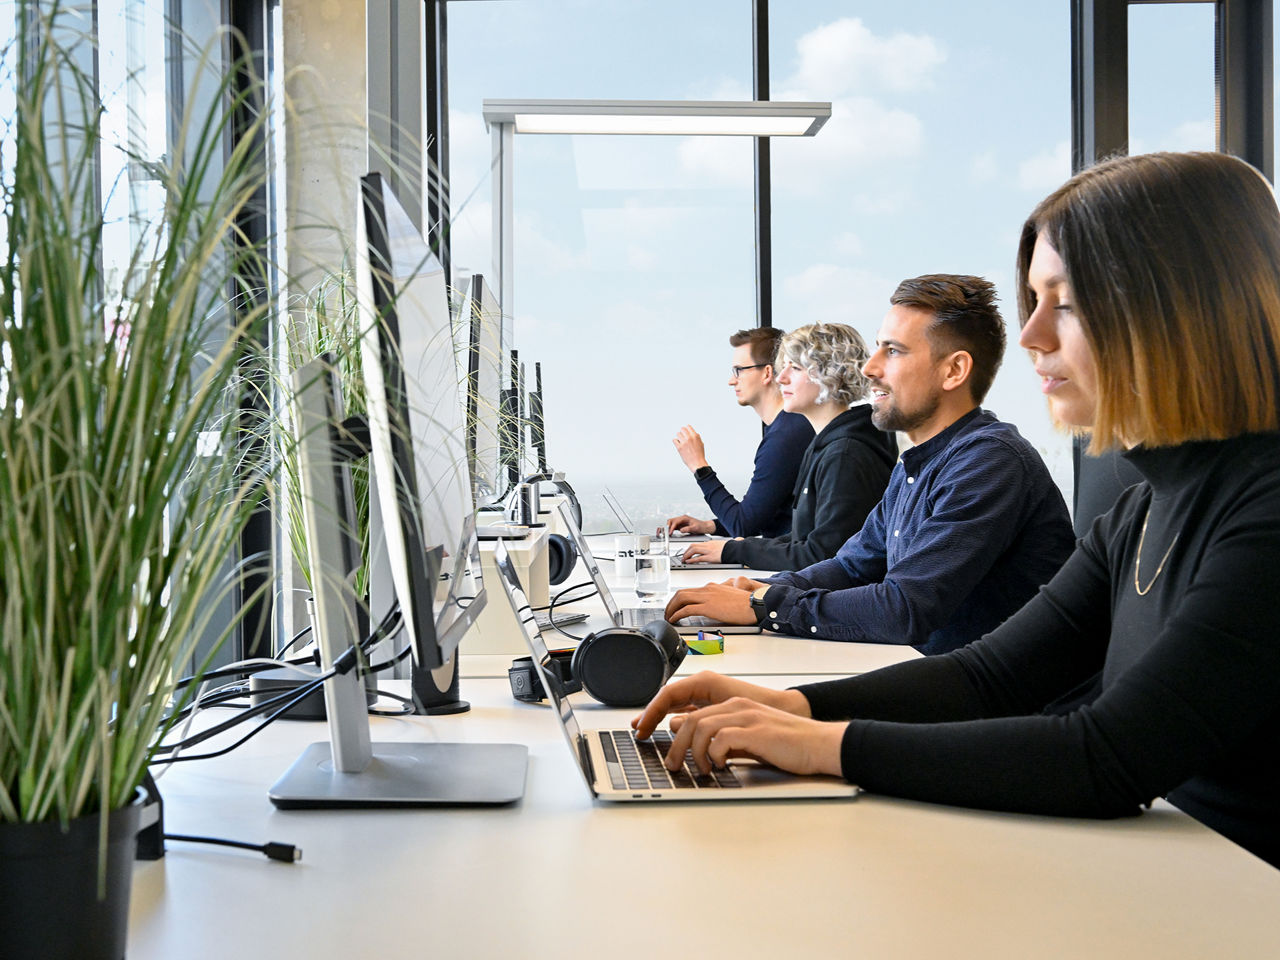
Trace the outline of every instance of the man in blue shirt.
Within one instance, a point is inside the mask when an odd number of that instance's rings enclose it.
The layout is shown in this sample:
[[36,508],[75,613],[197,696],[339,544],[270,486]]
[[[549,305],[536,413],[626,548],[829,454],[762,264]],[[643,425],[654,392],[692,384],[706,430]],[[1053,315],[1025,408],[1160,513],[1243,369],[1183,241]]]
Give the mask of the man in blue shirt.
[[885,496],[858,533],[842,546],[835,558],[758,582],[745,578],[677,592],[667,606],[667,620],[699,615],[737,624],[757,623],[781,633],[837,640],[908,644],[929,655],[961,647],[999,625],[1051,578],[1075,545],[1067,509],[1040,456],[1016,430],[979,407],[1002,360],[1006,337],[991,283],[976,277],[931,275],[900,283],[877,337],[876,350],[862,370],[870,381],[875,426],[905,433],[912,444],[894,468]]
[[691,425],[682,427],[673,441],[679,456],[694,475],[715,520],[700,520],[688,515],[668,519],[668,530],[674,532],[741,537],[757,535],[776,537],[790,533],[793,490],[805,450],[814,437],[812,425],[801,415],[784,412],[782,397],[775,377],[774,356],[783,332],[772,327],[738,331],[728,339],[733,350],[729,383],[740,406],[750,406],[764,423],[763,436],[756,452],[752,478],[742,500],[738,500],[726,488],[707,461],[703,441]]

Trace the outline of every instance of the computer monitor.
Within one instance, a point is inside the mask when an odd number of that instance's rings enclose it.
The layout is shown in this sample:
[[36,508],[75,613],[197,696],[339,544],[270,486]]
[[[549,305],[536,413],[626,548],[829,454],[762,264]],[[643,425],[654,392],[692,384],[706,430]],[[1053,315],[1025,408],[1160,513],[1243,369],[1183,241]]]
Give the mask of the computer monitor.
[[[392,579],[417,666],[433,670],[449,662],[466,627],[464,608],[455,602],[439,609],[439,588],[453,583],[449,571],[467,548],[462,536],[464,522],[474,514],[463,418],[444,270],[381,176],[372,173],[362,180],[362,216],[357,232],[357,295],[360,308],[361,346],[373,473]],[[485,600],[479,594],[467,609],[474,617]]]
[[[484,602],[463,443],[461,412],[442,271],[380,175],[364,177],[357,240],[357,286],[365,322],[361,348],[367,396],[369,444],[385,557],[417,670],[446,687],[458,644]],[[325,681],[331,742],[312,744],[269,792],[279,807],[319,807],[510,803],[523,794],[528,748],[513,744],[371,743],[362,690],[354,671]],[[328,368],[312,363],[295,374],[296,425],[312,577],[316,588],[314,623],[325,669],[363,638],[353,633],[353,593],[332,585],[343,582],[344,555],[334,529],[354,522],[343,505],[349,503],[334,424],[341,422],[341,410]]]
[[546,451],[545,419],[543,401],[543,384],[541,362],[536,362],[535,367],[535,389],[529,393],[529,429],[534,471],[540,475],[549,473]]
[[508,375],[501,393],[499,420],[500,463],[509,489],[519,483],[524,473],[524,418],[521,369],[518,351],[512,348],[508,358]]
[[478,505],[484,506],[499,501],[506,488],[500,453],[499,425],[502,397],[502,352],[503,330],[502,317],[496,298],[480,273],[471,277],[459,320],[467,332],[466,428],[467,452],[473,491]]

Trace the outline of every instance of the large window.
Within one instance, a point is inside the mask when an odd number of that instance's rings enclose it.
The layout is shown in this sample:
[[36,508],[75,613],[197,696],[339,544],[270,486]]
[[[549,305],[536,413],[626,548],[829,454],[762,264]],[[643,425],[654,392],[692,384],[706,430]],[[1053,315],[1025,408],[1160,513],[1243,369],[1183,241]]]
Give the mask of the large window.
[[[1071,442],[1051,427],[1030,364],[1018,349],[1013,267],[1018,230],[1035,203],[1070,175],[1071,114],[1069,4],[1052,0],[998,0],[982,5],[906,0],[893,4],[774,0],[771,6],[771,98],[831,100],[832,118],[816,138],[772,141],[773,321],[783,329],[814,321],[847,321],[872,341],[897,281],[928,272],[975,273],[997,283],[1011,344],[986,406],[1018,427],[1039,449],[1071,502]],[[711,461],[737,494],[746,487],[759,421],[736,406],[725,383],[729,332],[753,324],[752,148],[746,139],[517,137],[515,141],[514,329],[522,359],[544,364],[549,460],[587,491],[588,515],[606,523],[593,494],[605,482],[640,513],[707,512],[669,441],[679,427],[691,422],[703,433]],[[701,3],[495,2],[449,4],[449,77],[454,266],[485,273],[490,267],[490,142],[478,115],[484,97],[751,98],[751,4],[744,0]],[[1135,140],[1148,148],[1212,146],[1212,5],[1174,5],[1173,9],[1135,8],[1134,62],[1150,64],[1149,88],[1135,83]]]
[[[692,420],[705,434],[715,461],[741,492],[750,473],[750,450],[759,437],[759,421],[735,408],[726,386],[729,332],[754,325],[753,165],[750,141],[739,138],[516,136],[513,161],[515,234],[514,325],[516,345],[532,379],[534,361],[542,363],[550,466],[565,470],[583,496],[589,520],[608,516],[598,492],[607,482],[637,516],[697,507],[697,492],[669,442],[679,427]],[[449,6],[450,138],[453,213],[452,254],[455,270],[492,274],[490,242],[490,141],[479,112],[484,98],[742,99],[751,88],[750,5],[734,0],[689,5],[669,0],[646,3],[537,2],[454,3]]]
[[[229,101],[224,77],[233,46],[220,30],[233,7],[239,15],[264,17],[267,0],[98,0],[81,4],[63,4],[58,26],[81,71],[94,79],[102,107],[100,135],[95,156],[97,197],[104,222],[100,255],[103,327],[116,323],[120,301],[147,295],[148,290],[128,288],[146,274],[146,258],[167,239],[158,234],[166,198],[156,167],[174,164],[177,149],[194,150],[197,133],[181,127],[187,109],[197,122],[226,108]],[[0,46],[5,49],[5,71],[13,69],[12,49],[17,9],[15,3],[0,3]],[[208,637],[219,637],[236,615],[241,598],[232,595],[222,600],[207,629]],[[265,515],[259,544],[245,546],[246,554],[271,550],[270,521]],[[0,90],[0,113],[9,121],[14,113],[11,89]],[[225,304],[227,330],[233,322],[233,292],[228,289]],[[201,455],[225,456],[229,453],[209,444]],[[237,659],[235,645],[229,645],[220,656],[224,659]],[[216,182],[218,170],[205,171],[206,182]],[[4,175],[12,175],[12,163],[0,164]],[[264,223],[247,229],[268,231]],[[7,137],[0,150],[9,151]],[[96,43],[81,42],[96,36]]]

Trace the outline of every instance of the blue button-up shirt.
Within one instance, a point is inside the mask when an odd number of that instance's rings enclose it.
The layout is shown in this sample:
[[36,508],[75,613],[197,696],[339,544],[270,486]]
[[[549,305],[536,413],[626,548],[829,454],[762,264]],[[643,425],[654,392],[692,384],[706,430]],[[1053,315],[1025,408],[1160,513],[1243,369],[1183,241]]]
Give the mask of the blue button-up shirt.
[[925,442],[904,452],[894,469],[885,495],[859,532],[842,545],[835,558],[769,579],[774,586],[766,593],[765,627],[783,633],[836,640],[908,644],[929,655],[961,647],[999,625],[1050,579],[1073,549],[1074,540],[1067,508],[1041,457],[1012,425],[1001,422],[988,412],[977,408]]

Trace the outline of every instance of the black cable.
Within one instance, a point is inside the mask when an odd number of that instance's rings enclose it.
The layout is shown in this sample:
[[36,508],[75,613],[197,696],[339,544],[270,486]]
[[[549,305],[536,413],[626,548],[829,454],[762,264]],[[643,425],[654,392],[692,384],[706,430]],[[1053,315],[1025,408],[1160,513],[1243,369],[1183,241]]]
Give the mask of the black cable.
[[[549,610],[557,604],[577,602],[588,599],[597,593],[593,580],[584,582],[564,588],[552,598],[549,604],[545,606],[531,607],[536,611]],[[579,597],[574,597],[568,600],[564,599],[565,595],[572,591],[585,587],[591,588],[589,592]]]
[[565,602],[576,602],[587,599],[598,592],[593,582],[584,582],[563,589],[552,598],[548,606],[548,619],[552,627],[559,633],[580,643],[587,638],[570,633],[556,621],[554,614],[556,606],[562,602],[566,594],[583,587],[590,586],[592,591],[584,595]]
[[403,705],[401,709],[393,711],[370,707],[368,711],[371,716],[396,717],[415,714],[415,707],[412,699],[379,688],[376,692],[378,696],[398,701]]
[[[322,686],[325,681],[336,675],[349,673],[358,663],[365,650],[398,631],[401,627],[399,604],[394,603],[373,633],[355,645],[350,646],[336,659],[331,669],[298,687],[267,699],[261,703],[246,707],[234,717],[177,743],[157,746],[154,752],[168,754],[202,742],[230,729],[284,701],[284,705],[269,715],[246,735],[222,750],[191,756],[167,757],[152,757],[149,764],[165,764],[217,757],[229,752],[255,736],[269,724]],[[383,669],[397,660],[393,660],[379,667]]]
[[165,720],[171,720],[176,723],[183,720],[194,711],[212,706],[225,705],[231,701],[249,696],[251,691],[247,686],[238,686],[232,689],[220,689],[206,694],[197,701],[194,701],[176,713],[169,715]]
[[304,637],[311,632],[312,628],[309,624],[295,634],[293,638],[275,653],[275,658],[279,659],[284,654],[295,645]]
[[256,844],[219,838],[190,835],[164,833],[163,838],[167,841],[175,841],[210,844],[245,849],[265,854],[268,858],[283,862],[292,863],[302,860],[302,850],[294,845],[271,842],[264,844]]
[[[186,739],[173,744],[160,744],[155,749],[155,753],[171,753],[202,742],[230,729],[252,717],[267,712],[283,701],[289,700],[284,709],[299,701],[319,687],[327,679],[337,674],[339,670],[333,669],[298,687],[273,696],[258,704],[248,707],[234,717]],[[176,760],[153,759],[151,763],[177,762]],[[295,694],[299,694],[294,700]]]
[[[238,715],[233,722],[220,726],[228,729],[281,699],[292,696],[286,703],[238,740],[223,749],[202,754],[152,759],[151,764],[168,764],[215,758],[230,752],[254,737],[263,730],[273,721],[303,700],[322,685],[324,681],[334,674],[330,673],[288,693],[271,699],[264,704],[247,710]],[[184,746],[180,744],[168,746],[169,751]],[[200,736],[191,740],[199,742],[209,737]]]
[[365,671],[366,674],[376,673],[388,669],[406,659],[412,651],[411,646],[407,646],[390,659],[379,664],[369,666]]

